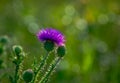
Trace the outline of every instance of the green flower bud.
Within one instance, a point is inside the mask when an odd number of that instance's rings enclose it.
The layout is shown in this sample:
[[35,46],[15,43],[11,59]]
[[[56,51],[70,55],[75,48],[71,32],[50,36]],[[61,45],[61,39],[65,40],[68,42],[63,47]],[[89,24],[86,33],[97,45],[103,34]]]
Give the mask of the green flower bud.
[[0,41],[2,44],[6,44],[8,41],[8,37],[6,36],[2,36],[1,38],[0,36]]
[[65,46],[59,46],[57,49],[57,53],[59,57],[63,57],[65,55],[66,51]]
[[29,69],[24,71],[22,76],[24,81],[26,82],[30,82],[33,78],[34,73],[33,73],[32,69]]
[[49,52],[53,50],[54,48],[54,42],[48,40],[48,42],[47,40],[44,44],[44,48]]
[[21,46],[17,45],[14,45],[13,48],[13,50],[18,57],[22,51],[23,50]]

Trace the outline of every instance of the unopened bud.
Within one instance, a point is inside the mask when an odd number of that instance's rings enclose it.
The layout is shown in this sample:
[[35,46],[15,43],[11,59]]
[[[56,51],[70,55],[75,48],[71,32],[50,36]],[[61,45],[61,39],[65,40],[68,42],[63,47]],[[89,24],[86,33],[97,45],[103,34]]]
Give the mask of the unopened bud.
[[65,46],[59,46],[57,49],[57,53],[59,57],[63,57],[65,55],[66,51]]
[[2,44],[6,44],[8,41],[8,37],[6,36],[2,36],[1,38],[0,36],[0,41]]
[[22,51],[22,47],[18,45],[14,45],[16,46],[13,46],[13,50],[18,57]]
[[34,73],[33,73],[32,69],[29,69],[24,71],[22,76],[24,81],[26,82],[30,82],[33,78]]

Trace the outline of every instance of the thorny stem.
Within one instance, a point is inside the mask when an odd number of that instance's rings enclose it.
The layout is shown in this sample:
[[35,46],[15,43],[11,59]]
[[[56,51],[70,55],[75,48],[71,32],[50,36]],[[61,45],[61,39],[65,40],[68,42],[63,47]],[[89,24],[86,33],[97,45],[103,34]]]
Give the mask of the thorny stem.
[[[15,80],[14,78],[14,83],[18,83],[19,78],[20,76],[19,77],[19,72],[22,61],[22,60],[16,64],[15,75],[14,76]],[[20,57],[18,57],[18,60],[20,60]]]
[[47,83],[49,77],[54,70],[54,69],[61,59],[61,57],[58,58],[54,60],[49,68],[46,73],[40,81],[39,83]]
[[16,59],[18,60],[16,64],[14,65],[16,65],[14,78],[14,82],[12,83],[18,83],[18,82],[20,79],[20,72],[22,71],[22,67],[23,59],[19,59],[21,58],[19,57]]
[[44,65],[49,54],[49,52],[47,52],[47,53],[42,60],[38,68],[35,72],[35,74],[33,80],[32,79],[31,83],[35,83],[39,74],[40,71]]
[[18,72],[19,68],[19,65],[16,65],[15,74],[15,78],[14,76],[15,80],[14,83],[18,83],[17,82],[19,78]]

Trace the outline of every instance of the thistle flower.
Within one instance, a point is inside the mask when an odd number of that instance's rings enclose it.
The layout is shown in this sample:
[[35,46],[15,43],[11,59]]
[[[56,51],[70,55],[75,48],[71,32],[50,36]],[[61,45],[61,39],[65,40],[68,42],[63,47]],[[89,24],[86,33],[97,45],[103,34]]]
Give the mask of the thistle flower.
[[[42,60],[40,65],[39,66],[37,71],[32,82],[32,83],[36,82],[36,79],[39,74],[39,72],[45,64],[50,52],[54,49],[55,45],[59,48],[59,47],[64,46],[65,42],[65,39],[63,34],[57,30],[55,29],[49,28],[44,29],[40,30],[37,34],[38,39],[42,42],[44,43],[44,47],[47,52],[47,54],[48,55],[44,56],[43,60]],[[57,64],[61,59],[62,55],[63,57],[65,53],[64,50],[65,49],[60,48],[58,52],[58,53],[60,57],[56,60],[56,59],[52,61],[55,63],[52,63],[49,69],[48,70],[48,71],[39,82],[40,83],[46,83],[47,81],[47,80],[53,71]]]
[[44,29],[40,30],[37,34],[38,39],[43,42],[48,41],[54,42],[57,46],[63,46],[65,42],[65,39],[62,33],[55,29],[49,28]]

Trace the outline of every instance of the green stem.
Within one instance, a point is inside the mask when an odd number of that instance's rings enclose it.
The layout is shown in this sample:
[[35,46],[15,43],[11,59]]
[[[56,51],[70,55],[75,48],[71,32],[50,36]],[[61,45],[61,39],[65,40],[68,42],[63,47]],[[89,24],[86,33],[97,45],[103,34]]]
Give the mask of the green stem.
[[54,69],[61,59],[61,57],[58,58],[54,60],[46,73],[40,81],[39,83],[47,83],[49,77],[54,70]]
[[40,71],[45,64],[46,61],[49,54],[49,52],[47,52],[47,53],[42,60],[36,72],[35,73],[33,80],[32,79],[31,83],[35,83],[39,74]]
[[19,65],[16,65],[15,73],[15,77],[13,78],[15,78],[14,83],[18,83],[17,82],[19,78],[18,72],[19,70]]
[[22,70],[22,65],[23,61],[22,59],[21,61],[19,56],[17,59],[18,60],[16,65],[14,79],[15,77],[14,82],[14,83],[18,83],[19,80],[20,82],[20,73]]

